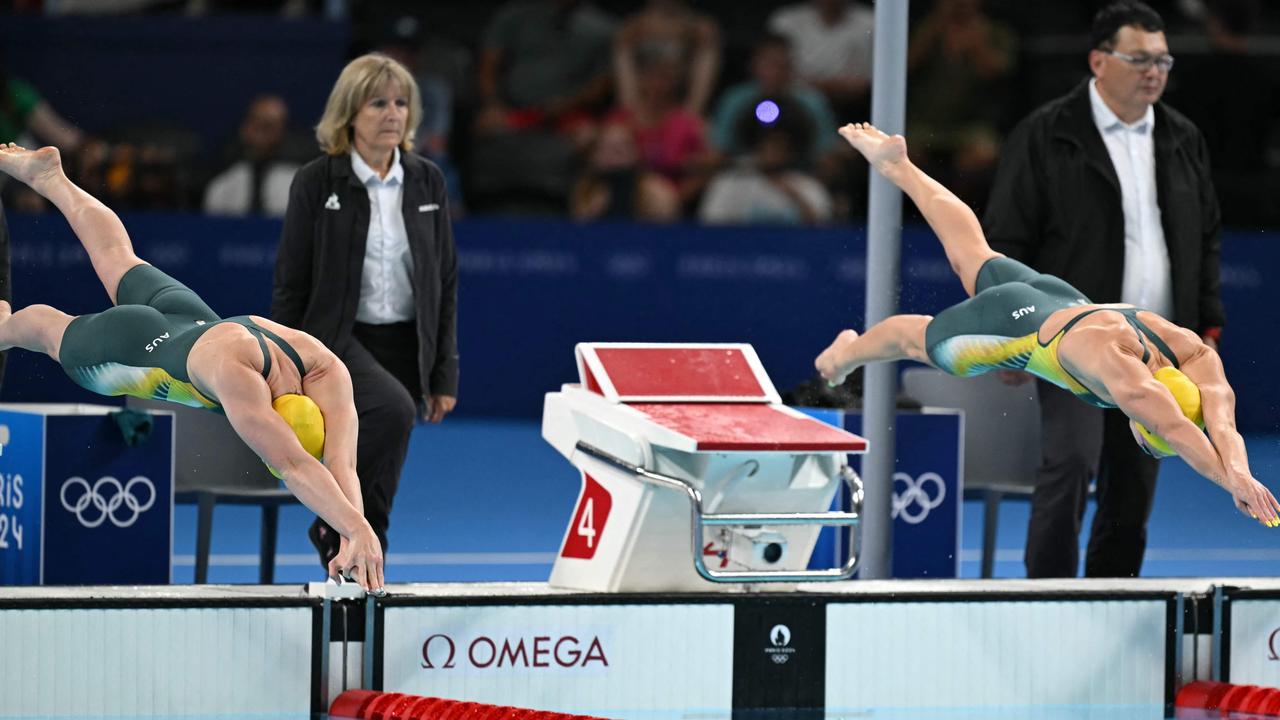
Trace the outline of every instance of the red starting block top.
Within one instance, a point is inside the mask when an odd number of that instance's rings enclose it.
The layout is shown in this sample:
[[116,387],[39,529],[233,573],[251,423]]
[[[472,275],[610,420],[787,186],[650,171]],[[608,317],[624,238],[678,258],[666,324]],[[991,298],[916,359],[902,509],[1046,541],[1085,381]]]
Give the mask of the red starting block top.
[[704,402],[781,402],[778,395],[751,346],[746,344],[697,344],[583,343],[576,346],[581,383],[588,389],[617,402],[642,401]]
[[657,424],[694,439],[698,451],[776,451],[799,452],[865,452],[867,445],[865,439],[796,412],[764,404],[728,403],[628,403],[629,407],[642,413]]

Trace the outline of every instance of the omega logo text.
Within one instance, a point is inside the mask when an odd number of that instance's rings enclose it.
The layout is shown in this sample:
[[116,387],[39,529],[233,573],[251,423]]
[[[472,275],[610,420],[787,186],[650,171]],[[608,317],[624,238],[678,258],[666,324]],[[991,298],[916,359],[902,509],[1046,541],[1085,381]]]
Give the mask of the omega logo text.
[[502,668],[585,668],[594,663],[602,667],[609,665],[603,645],[598,636],[592,636],[589,641],[570,635],[559,636],[503,637],[477,636],[468,642],[458,643],[448,634],[437,633],[427,637],[422,646],[422,669],[453,669],[460,663],[473,669]]

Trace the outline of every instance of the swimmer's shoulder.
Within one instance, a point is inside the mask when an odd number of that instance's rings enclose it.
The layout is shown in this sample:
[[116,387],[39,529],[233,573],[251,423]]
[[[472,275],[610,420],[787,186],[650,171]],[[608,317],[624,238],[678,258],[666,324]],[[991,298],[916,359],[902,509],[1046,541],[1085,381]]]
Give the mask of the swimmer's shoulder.
[[264,316],[256,315],[248,315],[247,317],[254,323],[265,329],[270,331],[292,343],[296,338],[300,343],[308,341],[319,343],[318,341],[307,333],[276,322]]
[[291,346],[300,356],[309,373],[331,362],[338,361],[337,356],[323,343],[306,332],[278,323],[262,316],[250,315],[250,319],[261,327],[276,334]]
[[1060,357],[1064,352],[1073,364],[1087,364],[1091,355],[1095,355],[1104,348],[1112,347],[1137,356],[1141,355],[1144,345],[1124,316],[1116,312],[1088,312],[1092,310],[1126,308],[1131,306],[1113,305],[1080,306],[1080,311],[1066,315],[1055,332],[1061,332],[1073,319],[1080,318],[1064,333],[1059,346]]
[[1185,362],[1191,358],[1211,350],[1198,333],[1181,326],[1153,312],[1141,310],[1137,314],[1137,318],[1166,343],[1180,362]]

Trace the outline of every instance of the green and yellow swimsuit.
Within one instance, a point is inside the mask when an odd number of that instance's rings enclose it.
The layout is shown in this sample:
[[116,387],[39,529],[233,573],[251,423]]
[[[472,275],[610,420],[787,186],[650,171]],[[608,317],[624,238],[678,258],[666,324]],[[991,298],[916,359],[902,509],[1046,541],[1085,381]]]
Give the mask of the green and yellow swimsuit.
[[[1023,370],[1069,391],[1087,402],[1100,407],[1116,407],[1097,396],[1063,368],[1058,357],[1058,346],[1064,336],[1077,322],[1096,311],[1119,312],[1134,329],[1140,340],[1147,339],[1177,367],[1177,359],[1165,342],[1137,318],[1138,309],[1131,307],[1095,308],[1077,315],[1046,343],[1039,342],[1039,328],[1052,313],[1068,307],[1092,304],[1078,290],[1057,277],[1038,273],[1019,262],[1005,257],[989,260],[978,273],[975,296],[938,314],[926,329],[926,349],[934,365],[953,375],[968,377],[999,369]],[[1143,363],[1149,359],[1150,351],[1144,341]]]
[[246,327],[257,339],[264,355],[263,377],[267,376],[272,365],[265,341],[270,338],[293,361],[302,376],[307,373],[298,353],[280,337],[255,323],[247,316],[220,319],[193,291],[152,266],[141,264],[129,270],[122,278],[117,290],[117,306],[101,313],[79,316],[70,323],[62,339],[59,360],[67,374],[79,385],[96,393],[110,396],[127,395],[145,399],[164,400],[193,407],[220,410],[217,398],[210,398],[194,386],[187,371],[187,361],[192,347],[206,331],[220,323],[234,323]]

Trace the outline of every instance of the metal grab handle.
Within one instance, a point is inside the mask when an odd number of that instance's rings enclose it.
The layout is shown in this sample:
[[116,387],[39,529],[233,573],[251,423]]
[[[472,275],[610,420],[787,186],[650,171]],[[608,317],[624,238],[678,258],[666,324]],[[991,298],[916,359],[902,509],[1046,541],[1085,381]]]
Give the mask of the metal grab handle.
[[[632,473],[645,482],[683,492],[689,498],[693,528],[693,556],[695,568],[700,576],[711,582],[728,583],[838,581],[849,579],[856,571],[859,559],[860,542],[855,533],[853,547],[844,564],[838,568],[796,571],[782,570],[760,570],[726,571],[707,568],[702,557],[704,527],[710,526],[801,525],[853,526],[860,524],[859,512],[789,513],[767,514],[746,513],[704,514],[702,510],[702,497],[700,491],[684,480],[645,469],[582,441],[577,441],[576,449],[604,462]],[[862,489],[856,475],[845,465],[839,473],[850,492],[856,508],[860,509]]]

